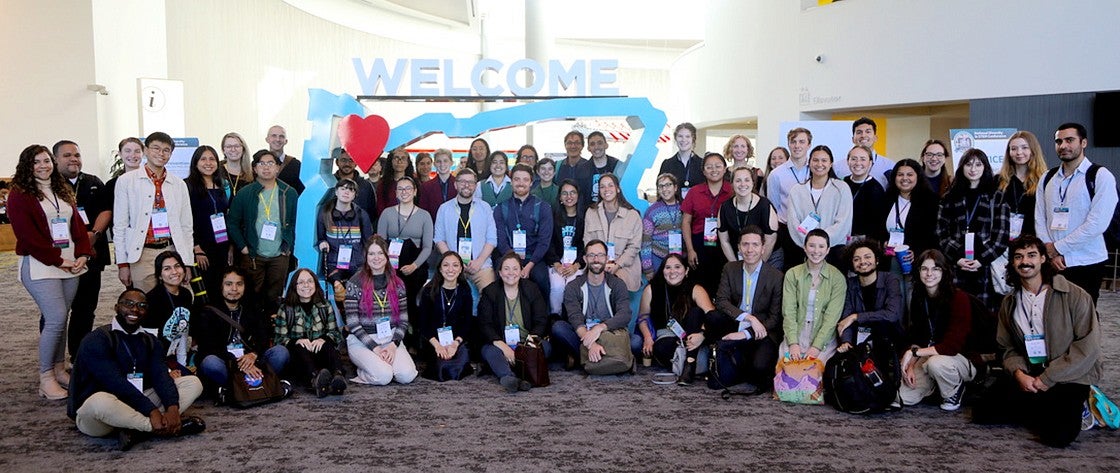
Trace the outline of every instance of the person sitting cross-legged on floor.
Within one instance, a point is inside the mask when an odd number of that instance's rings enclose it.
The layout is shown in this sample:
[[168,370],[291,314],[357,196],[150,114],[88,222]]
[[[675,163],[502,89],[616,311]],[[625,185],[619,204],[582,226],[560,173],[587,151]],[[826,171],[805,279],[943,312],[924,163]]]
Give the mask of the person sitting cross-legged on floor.
[[585,273],[566,285],[564,297],[564,307],[568,320],[557,321],[553,327],[553,335],[558,337],[572,353],[579,349],[581,362],[588,373],[599,375],[624,373],[633,369],[633,359],[627,327],[631,317],[630,296],[625,282],[617,276],[607,273],[608,246],[604,241],[596,239],[586,243],[584,257],[588,268]]
[[110,324],[91,332],[82,341],[73,371],[67,415],[76,422],[77,427],[83,434],[99,437],[118,431],[121,450],[127,450],[137,441],[149,435],[170,436],[197,434],[206,428],[201,418],[181,416],[202,393],[202,384],[196,376],[181,376],[170,373],[164,361],[165,350],[155,337],[141,330],[141,323],[147,314],[147,301],[143,291],[132,288],[121,293],[115,307],[116,315]]

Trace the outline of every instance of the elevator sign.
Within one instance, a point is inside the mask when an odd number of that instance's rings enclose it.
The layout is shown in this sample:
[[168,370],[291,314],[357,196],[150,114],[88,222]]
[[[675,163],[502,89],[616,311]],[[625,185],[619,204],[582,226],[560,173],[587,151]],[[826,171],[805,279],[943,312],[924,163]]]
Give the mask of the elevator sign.
[[507,63],[497,59],[483,58],[468,66],[450,59],[405,59],[387,60],[378,57],[368,63],[361,58],[353,58],[352,62],[363,96],[444,96],[448,97],[503,96],[529,97],[536,96],[616,96],[620,94],[616,84],[618,61],[611,59],[574,60],[569,63],[551,60],[544,64],[531,59],[520,59]]

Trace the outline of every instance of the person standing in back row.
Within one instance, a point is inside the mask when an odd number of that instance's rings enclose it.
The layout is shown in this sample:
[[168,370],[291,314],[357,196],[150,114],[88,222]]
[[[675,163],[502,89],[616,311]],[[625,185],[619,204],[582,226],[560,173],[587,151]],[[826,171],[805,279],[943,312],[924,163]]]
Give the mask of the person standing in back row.
[[269,149],[276,158],[278,166],[278,179],[290,186],[295,190],[297,195],[302,194],[305,187],[300,178],[301,170],[301,163],[298,157],[286,154],[284,149],[288,141],[284,127],[277,125],[270,127],[265,139],[268,144]]
[[[1055,146],[1061,165],[1050,170],[1043,179],[1042,188],[1037,191],[1035,210],[1035,232],[1044,243],[1049,263],[1070,281],[1086,290],[1095,302],[1097,301],[1108,255],[1103,234],[1109,225],[1118,201],[1115,177],[1107,168],[1091,163],[1083,151],[1088,144],[1086,128],[1079,123],[1066,123],[1059,126],[1055,134]],[[1090,181],[1090,173],[1095,171],[1095,178]]]

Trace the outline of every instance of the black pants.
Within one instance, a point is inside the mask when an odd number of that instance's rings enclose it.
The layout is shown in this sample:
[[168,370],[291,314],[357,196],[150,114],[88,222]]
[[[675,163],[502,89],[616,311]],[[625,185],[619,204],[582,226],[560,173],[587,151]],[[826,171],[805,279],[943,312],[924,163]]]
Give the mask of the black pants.
[[[668,368],[672,366],[672,358],[677,348],[682,342],[679,338],[675,336],[657,339],[654,332],[655,339],[653,350],[653,360],[661,366]],[[686,334],[690,334],[702,332],[706,316],[702,310],[697,307],[692,307],[682,320],[678,320]],[[686,356],[696,359],[701,347],[696,348],[698,349],[686,352]]]
[[783,268],[778,268],[784,272],[804,262],[805,258],[804,249],[796,244],[790,235],[787,224],[779,224],[779,228],[777,232],[777,240],[776,247],[783,249]]
[[[419,309],[417,303],[419,294],[427,280],[428,276],[428,267],[427,262],[417,261],[418,265],[416,270],[409,275],[406,275],[398,269],[397,274],[401,279],[405,286],[407,301],[407,308],[410,318],[415,317],[417,321],[420,319]],[[405,336],[405,345],[408,347],[417,348],[426,342],[419,339],[418,333],[414,324],[410,331]]]
[[1102,280],[1106,270],[1105,262],[1096,263],[1096,264],[1081,266],[1068,266],[1061,274],[1066,277],[1069,281],[1077,285],[1086,291],[1092,298],[1095,305],[1099,296]]
[[80,343],[85,336],[92,331],[98,299],[101,288],[101,279],[103,268],[91,267],[86,273],[80,276],[77,291],[71,307],[71,312],[68,327],[68,345],[70,361],[74,362]]
[[706,246],[703,238],[703,234],[692,234],[692,241],[693,248],[698,257],[698,266],[690,272],[693,278],[707,291],[710,296],[714,297],[718,288],[719,280],[724,264],[727,262],[719,246]]
[[715,376],[710,378],[709,388],[720,389],[742,383],[747,382],[757,387],[763,391],[768,391],[771,387],[778,356],[778,345],[769,336],[761,339],[743,340],[720,340],[717,344],[715,359]]
[[1055,447],[1066,447],[1076,439],[1081,430],[1081,416],[1084,404],[1088,398],[1089,386],[1083,384],[1061,383],[1055,385],[1044,392],[1030,393],[1022,391],[1015,380],[1011,378],[1002,378],[991,390],[973,409],[973,422],[983,424],[1018,424],[1023,425],[1037,432],[1042,443]]
[[288,343],[287,347],[291,356],[287,370],[294,380],[310,387],[312,381],[319,370],[326,369],[333,374],[342,373],[342,365],[336,344],[332,341],[323,337],[324,343],[318,353],[312,353],[293,341]]

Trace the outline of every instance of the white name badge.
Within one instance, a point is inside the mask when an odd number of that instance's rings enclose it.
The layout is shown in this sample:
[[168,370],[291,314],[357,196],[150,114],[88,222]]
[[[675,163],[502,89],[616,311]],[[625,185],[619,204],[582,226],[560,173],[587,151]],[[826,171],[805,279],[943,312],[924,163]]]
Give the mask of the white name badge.
[[812,230],[820,227],[821,217],[814,212],[812,212],[801,221],[797,228],[797,229],[801,234],[805,235]]
[[965,233],[964,248],[964,255],[965,259],[970,260],[975,259],[975,233],[971,232]]
[[275,241],[277,236],[278,226],[275,222],[265,221],[263,224],[260,236],[263,239],[269,241]]
[[233,356],[239,360],[244,355],[244,348],[242,344],[228,344],[227,347],[227,351]]
[[612,241],[607,243],[608,255],[608,260],[612,260],[611,261],[615,260],[616,256],[615,249],[615,245]]
[[[681,191],[681,196],[682,200],[686,197],[690,189],[689,187],[683,187],[679,190]],[[685,183],[685,186],[687,186],[687,183]]]
[[857,344],[861,344],[865,342],[870,337],[871,333],[871,329],[868,327],[861,327],[857,329]]
[[444,326],[437,329],[437,333],[438,343],[442,346],[448,346],[454,343],[454,336],[452,327],[448,326]]
[[569,246],[564,248],[561,262],[562,264],[569,265],[574,263],[576,259],[577,255],[577,249],[573,246]]
[[524,259],[526,253],[527,241],[526,232],[523,230],[514,230],[512,233],[512,245],[515,252]]
[[593,328],[596,324],[602,323],[600,319],[587,318],[585,321],[585,327],[589,330]]
[[671,319],[668,323],[668,328],[677,336],[682,339],[686,338],[686,333],[685,331],[676,320]]
[[520,330],[519,325],[515,324],[511,324],[506,326],[504,332],[505,343],[511,347],[516,347],[520,340]]
[[1070,218],[1069,215],[1069,207],[1054,207],[1052,215],[1050,229],[1053,230],[1068,230]]
[[704,219],[704,232],[703,237],[705,246],[717,246],[717,239],[718,219],[714,217],[709,217]]
[[143,373],[132,372],[126,375],[129,383],[140,392],[143,393],[144,390],[143,385]]
[[88,225],[91,223],[90,222],[86,213],[84,207],[78,207],[78,213],[82,220],[84,224]]
[[399,257],[403,248],[403,239],[398,238],[394,238],[390,240],[389,247],[389,261],[393,268],[397,268],[399,265]]
[[228,241],[228,237],[225,217],[223,213],[218,213],[210,215],[210,221],[215,238],[215,243],[223,243]]
[[154,238],[170,238],[171,234],[170,231],[168,214],[166,209],[153,209],[151,222]]
[[458,239],[457,251],[464,263],[469,263],[472,258],[472,243],[471,238],[467,237],[463,237]]
[[683,239],[681,230],[670,230],[668,233],[668,251],[672,254],[683,254]]
[[1025,343],[1028,357],[1030,362],[1036,364],[1044,363],[1047,359],[1047,353],[1044,336],[1041,334],[1027,334],[1025,337]]
[[69,246],[70,234],[68,220],[62,217],[52,218],[50,223],[51,233],[54,247],[59,248],[68,248]]
[[349,269],[352,256],[353,249],[352,245],[345,244],[340,246],[338,252],[335,266],[339,269]]
[[905,238],[904,229],[895,229],[889,230],[889,237],[887,245],[888,247],[893,248],[904,244]]
[[382,317],[377,320],[375,328],[376,328],[376,338],[380,343],[384,343],[386,341],[391,340],[393,334],[389,317]]
[[1010,239],[1017,239],[1021,235],[1024,222],[1024,215],[1017,213],[1010,213],[1010,222],[1009,235]]

